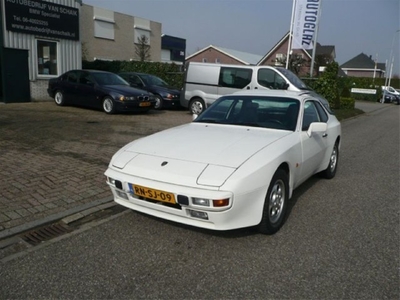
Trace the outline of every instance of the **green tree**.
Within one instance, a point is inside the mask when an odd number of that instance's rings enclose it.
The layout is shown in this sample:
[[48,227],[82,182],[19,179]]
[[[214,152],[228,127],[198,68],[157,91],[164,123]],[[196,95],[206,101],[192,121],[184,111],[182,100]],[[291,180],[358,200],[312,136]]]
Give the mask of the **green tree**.
[[137,57],[138,57],[140,61],[149,61],[151,57],[150,54],[150,50],[149,39],[145,35],[141,35],[138,39],[135,45],[135,53]]

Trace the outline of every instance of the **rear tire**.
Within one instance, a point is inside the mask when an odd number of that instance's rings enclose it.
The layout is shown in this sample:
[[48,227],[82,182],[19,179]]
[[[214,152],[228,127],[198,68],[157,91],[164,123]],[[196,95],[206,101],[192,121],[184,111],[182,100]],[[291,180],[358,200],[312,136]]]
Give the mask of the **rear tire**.
[[114,114],[116,112],[114,100],[110,97],[109,98],[108,96],[103,99],[103,109],[105,113],[110,114]]
[[205,105],[204,101],[200,98],[195,98],[191,100],[189,105],[189,109],[192,114],[197,114],[197,115],[201,114],[204,110],[205,109]]
[[59,91],[56,91],[54,98],[55,103],[59,106],[64,106],[65,104],[65,100],[62,92],[58,90]]
[[271,180],[265,200],[262,216],[262,220],[258,226],[258,231],[264,234],[271,235],[275,233],[283,226],[287,209],[287,205],[289,193],[288,174],[282,169],[278,169]]

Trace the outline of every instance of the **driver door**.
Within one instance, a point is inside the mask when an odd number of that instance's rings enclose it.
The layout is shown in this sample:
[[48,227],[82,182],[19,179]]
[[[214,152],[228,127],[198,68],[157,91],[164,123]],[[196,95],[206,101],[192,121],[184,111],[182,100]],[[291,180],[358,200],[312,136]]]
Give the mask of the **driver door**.
[[327,122],[327,117],[320,114],[317,105],[320,105],[315,101],[311,100],[305,102],[303,113],[301,132],[301,140],[303,152],[302,164],[301,171],[301,181],[309,177],[317,172],[320,167],[323,160],[328,147],[328,141],[326,132],[313,132],[310,137],[307,132],[311,123],[316,122]]

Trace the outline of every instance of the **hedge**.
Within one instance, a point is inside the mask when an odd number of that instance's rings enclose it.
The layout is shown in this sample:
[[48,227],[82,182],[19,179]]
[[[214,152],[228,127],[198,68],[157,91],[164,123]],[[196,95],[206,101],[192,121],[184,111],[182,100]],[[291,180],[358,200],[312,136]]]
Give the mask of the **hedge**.
[[107,61],[97,60],[92,62],[86,61],[82,61],[82,69],[90,69],[107,71],[116,73],[123,72],[138,72],[151,74],[160,77],[170,85],[179,89],[183,88],[183,73],[181,70],[181,66],[174,63],[149,62],[133,61]]

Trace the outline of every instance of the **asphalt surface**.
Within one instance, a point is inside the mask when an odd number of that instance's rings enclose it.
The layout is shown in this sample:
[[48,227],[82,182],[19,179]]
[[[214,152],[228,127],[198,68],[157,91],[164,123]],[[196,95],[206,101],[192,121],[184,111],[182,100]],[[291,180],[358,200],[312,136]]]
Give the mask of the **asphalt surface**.
[[[294,191],[287,220],[279,232],[272,236],[264,236],[250,229],[221,232],[203,230],[168,222],[129,210],[99,221],[19,253],[0,260],[0,299],[260,299],[399,299],[399,235],[399,151],[400,107],[370,103],[357,103],[357,107],[363,106],[369,113],[342,122],[343,139],[337,176],[329,181],[315,176]],[[163,112],[167,115],[179,113],[186,117],[186,112]]]
[[167,128],[192,121],[191,115],[185,110],[173,110],[151,111],[147,113],[133,113],[108,115],[101,111],[72,107],[58,107],[52,102],[31,102],[33,103],[0,104],[0,240],[44,223],[84,211],[92,212],[98,206],[112,201],[111,192],[106,184],[104,173],[113,154],[124,145],[133,140]]
[[[113,154],[124,145],[133,140],[167,128],[190,122],[192,116],[185,110],[173,110],[151,111],[147,113],[136,113],[108,115],[100,111],[73,107],[60,107],[51,102],[31,102],[33,103],[0,104],[0,182],[0,240],[49,222],[82,212],[91,213],[99,206],[112,201],[111,193],[105,182],[104,172]],[[356,107],[368,112],[385,108],[387,104],[364,102],[357,102]]]

